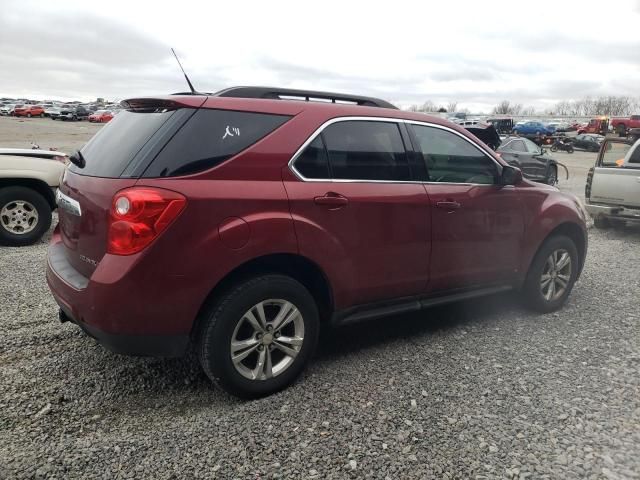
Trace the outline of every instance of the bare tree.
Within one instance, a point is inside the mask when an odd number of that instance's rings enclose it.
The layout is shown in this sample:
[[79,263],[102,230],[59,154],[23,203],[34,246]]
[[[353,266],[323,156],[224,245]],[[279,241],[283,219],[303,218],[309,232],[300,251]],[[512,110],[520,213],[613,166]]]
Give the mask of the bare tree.
[[532,106],[528,106],[523,108],[522,109],[520,112],[521,115],[527,116],[531,116],[535,115],[535,108]]
[[447,103],[446,110],[451,113],[453,113],[457,111],[458,102],[456,101],[451,101]]
[[494,114],[511,115],[516,115],[520,113],[522,109],[522,104],[513,104],[507,100],[503,100],[494,107],[493,112]]

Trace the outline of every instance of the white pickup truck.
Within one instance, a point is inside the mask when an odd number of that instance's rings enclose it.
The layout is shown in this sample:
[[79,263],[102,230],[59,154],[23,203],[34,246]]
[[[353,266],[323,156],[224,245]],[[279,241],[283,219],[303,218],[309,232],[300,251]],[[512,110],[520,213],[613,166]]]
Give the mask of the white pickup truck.
[[617,138],[605,140],[601,147],[595,166],[589,172],[585,189],[586,209],[593,216],[595,228],[607,228],[611,226],[623,226],[628,221],[640,221],[640,139],[634,141],[628,139]]
[[50,227],[52,219],[52,212],[56,207],[55,194],[69,157],[62,152],[42,150],[0,148],[0,245],[19,246],[31,244],[39,240]]

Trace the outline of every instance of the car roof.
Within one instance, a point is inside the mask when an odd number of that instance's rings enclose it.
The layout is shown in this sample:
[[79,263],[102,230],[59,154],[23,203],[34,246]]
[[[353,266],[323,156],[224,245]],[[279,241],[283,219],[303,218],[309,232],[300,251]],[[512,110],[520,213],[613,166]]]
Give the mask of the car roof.
[[446,119],[420,112],[411,112],[399,109],[326,102],[280,99],[243,98],[200,95],[166,95],[162,96],[130,98],[121,102],[121,106],[126,109],[141,109],[157,105],[158,108],[162,106],[187,107],[197,108],[202,107],[287,115],[297,115],[303,112],[314,112],[329,119],[330,118],[346,116],[363,117],[378,117],[411,120],[444,125],[461,132],[467,132],[462,127]]

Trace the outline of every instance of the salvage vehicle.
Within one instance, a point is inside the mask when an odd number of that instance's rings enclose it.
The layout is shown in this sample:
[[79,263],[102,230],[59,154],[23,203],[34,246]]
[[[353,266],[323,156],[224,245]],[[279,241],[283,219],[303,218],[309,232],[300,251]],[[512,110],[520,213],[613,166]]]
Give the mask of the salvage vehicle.
[[84,107],[79,105],[78,106],[72,105],[70,106],[63,106],[60,110],[59,114],[55,117],[52,116],[53,119],[57,118],[63,120],[70,120],[75,121],[85,119],[89,116],[91,112]]
[[640,128],[640,115],[632,115],[628,117],[618,117],[612,118],[610,123],[613,130],[621,137],[626,137],[630,129],[636,128]]
[[558,162],[554,159],[546,154],[546,150],[527,138],[513,136],[505,139],[497,150],[503,160],[509,164],[520,169],[524,177],[531,180],[545,183],[549,185],[555,185],[558,181]]
[[104,123],[109,122],[113,117],[113,113],[107,110],[97,110],[88,117],[89,122]]
[[589,171],[585,188],[586,208],[593,218],[595,228],[607,228],[613,226],[624,226],[627,221],[640,221],[640,140],[636,140],[633,144],[629,139],[605,139],[595,164]]
[[540,136],[551,135],[555,133],[554,128],[546,125],[539,121],[527,121],[523,123],[516,125],[513,130],[513,133],[517,135],[535,135]]
[[463,128],[440,118],[400,110],[381,99],[323,92],[259,87],[235,87],[213,94],[196,93],[125,100],[123,110],[74,155],[58,191],[59,221],[47,252],[47,283],[60,308],[60,320],[72,322],[113,351],[136,355],[179,356],[193,347],[208,378],[228,392],[243,397],[258,397],[280,390],[294,381],[312,357],[321,324],[339,325],[402,313],[497,292],[518,291],[528,306],[540,312],[555,312],[566,301],[584,265],[587,247],[586,216],[578,199],[555,188],[524,180],[521,174]]
[[52,211],[56,208],[55,193],[66,166],[66,154],[55,151],[7,148],[0,150],[0,245],[21,246],[32,244],[39,240],[50,227],[52,219]]
[[491,124],[495,127],[496,131],[500,134],[510,134],[513,130],[515,126],[514,122],[512,117],[494,117],[487,119],[487,123]]
[[578,128],[577,133],[579,134],[588,133],[601,135],[605,136],[609,129],[609,118],[605,116],[601,116],[596,118],[591,119],[587,124]]
[[23,104],[7,104],[1,107],[0,108],[0,115],[9,116],[13,116],[15,108],[20,108],[24,106]]
[[17,117],[26,117],[30,118],[35,116],[44,117],[44,108],[40,105],[25,105],[21,107],[16,107],[13,112],[13,115]]
[[580,134],[575,137],[573,142],[574,148],[585,150],[593,152],[598,152],[603,141],[605,137],[600,135],[594,134]]

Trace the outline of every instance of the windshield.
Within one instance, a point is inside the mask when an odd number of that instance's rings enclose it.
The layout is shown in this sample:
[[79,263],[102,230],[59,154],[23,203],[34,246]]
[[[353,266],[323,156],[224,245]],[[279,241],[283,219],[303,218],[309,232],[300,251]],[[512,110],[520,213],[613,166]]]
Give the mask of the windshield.
[[617,167],[621,166],[625,157],[627,153],[631,147],[628,143],[618,142],[614,142],[610,141],[605,144],[604,150],[601,161],[601,166],[606,167]]

